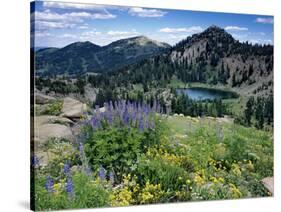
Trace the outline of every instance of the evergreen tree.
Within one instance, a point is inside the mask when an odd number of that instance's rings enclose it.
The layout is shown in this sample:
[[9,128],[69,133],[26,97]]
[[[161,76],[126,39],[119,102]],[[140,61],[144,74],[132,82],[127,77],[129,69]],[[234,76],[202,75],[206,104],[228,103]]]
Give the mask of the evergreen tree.
[[237,82],[236,81],[236,75],[234,73],[232,76],[232,87],[235,87]]
[[262,97],[258,97],[257,99],[255,112],[256,122],[257,120],[256,125],[256,126],[258,129],[262,129],[264,126],[264,102]]
[[251,118],[253,114],[254,110],[254,108],[253,107],[255,103],[254,99],[255,98],[251,96],[248,100],[246,104],[246,108],[244,112],[244,115],[246,123],[247,126],[251,126]]

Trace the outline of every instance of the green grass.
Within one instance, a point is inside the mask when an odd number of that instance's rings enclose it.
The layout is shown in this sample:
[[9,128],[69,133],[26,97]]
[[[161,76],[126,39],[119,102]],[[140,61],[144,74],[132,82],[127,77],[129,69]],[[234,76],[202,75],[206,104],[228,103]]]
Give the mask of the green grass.
[[235,124],[222,121],[220,118],[201,118],[203,119],[187,117],[171,117],[166,119],[167,126],[170,130],[170,139],[187,146],[191,149],[189,153],[191,157],[198,157],[198,159],[202,164],[206,164],[209,158],[226,159],[234,161],[235,160],[242,162],[245,160],[249,160],[253,161],[255,168],[255,173],[258,179],[264,177],[273,175],[273,133],[264,131],[253,128],[248,128]]

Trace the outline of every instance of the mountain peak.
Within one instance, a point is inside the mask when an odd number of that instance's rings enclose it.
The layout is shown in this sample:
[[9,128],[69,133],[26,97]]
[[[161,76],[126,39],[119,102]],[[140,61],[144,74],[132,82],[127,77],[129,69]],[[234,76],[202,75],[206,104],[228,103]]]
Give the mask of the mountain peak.
[[80,41],[78,42],[74,42],[74,43],[67,45],[69,46],[67,46],[63,48],[70,47],[82,47],[86,46],[101,47],[89,41],[83,41],[85,42]]
[[163,48],[170,48],[170,45],[166,43],[159,42],[155,40],[153,40],[149,38],[148,37],[143,35],[139,35],[139,36],[132,37],[123,39],[113,42],[107,46],[114,46],[127,45],[131,45],[143,47],[152,45],[156,47]]
[[215,25],[212,25],[209,27],[204,31],[202,33],[215,35],[224,34],[222,35],[229,34],[224,29],[219,27]]
[[[98,46],[88,41],[84,42],[76,42],[58,50],[51,54],[37,54],[37,69],[41,69],[48,73],[52,72],[58,74],[64,73],[66,72],[72,74],[79,74],[87,72],[102,72],[114,70],[139,61],[162,53],[171,48],[168,44],[159,42],[152,40],[145,36],[138,36],[115,41],[105,46]],[[52,64],[50,69],[46,64]]]
[[220,39],[219,40],[229,43],[235,42],[234,41],[234,37],[233,39],[232,35],[227,32],[222,28],[219,27],[215,25],[212,25],[209,27],[201,33],[200,33],[196,35],[195,36],[197,40],[200,39],[216,40]]
[[213,30],[223,30],[223,29],[216,25],[212,25],[210,26],[206,29]]

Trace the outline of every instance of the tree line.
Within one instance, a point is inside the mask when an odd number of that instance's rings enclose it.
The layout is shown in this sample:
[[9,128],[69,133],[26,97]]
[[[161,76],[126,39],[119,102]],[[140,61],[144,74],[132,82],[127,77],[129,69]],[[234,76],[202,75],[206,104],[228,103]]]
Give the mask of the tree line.
[[245,109],[243,113],[243,116],[239,117],[236,118],[235,121],[240,124],[242,124],[246,126],[254,126],[259,129],[263,129],[266,125],[269,126],[273,127],[274,121],[274,117],[273,119],[274,113],[274,108],[273,95],[270,95],[266,97],[256,97],[251,96],[247,101]]

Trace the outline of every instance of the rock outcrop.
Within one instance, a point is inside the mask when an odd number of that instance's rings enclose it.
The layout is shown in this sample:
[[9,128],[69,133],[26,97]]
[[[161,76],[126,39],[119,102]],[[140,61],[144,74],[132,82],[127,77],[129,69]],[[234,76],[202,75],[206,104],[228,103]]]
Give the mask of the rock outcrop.
[[48,104],[53,102],[56,101],[56,98],[49,96],[39,93],[36,93],[35,96],[35,103],[38,104]]
[[34,141],[35,147],[36,149],[40,149],[49,139],[54,138],[61,138],[66,139],[72,142],[74,138],[70,127],[73,123],[72,121],[66,118],[54,116],[37,116],[39,117],[35,117],[34,128],[35,133],[34,134]]
[[261,181],[266,188],[267,188],[270,193],[272,193],[273,196],[274,192],[274,177],[265,177],[267,178],[263,178]]
[[64,97],[63,104],[62,112],[61,116],[66,117],[72,119],[80,118],[84,113],[87,109],[86,104],[83,103],[79,101],[69,97],[66,97],[65,99]]

